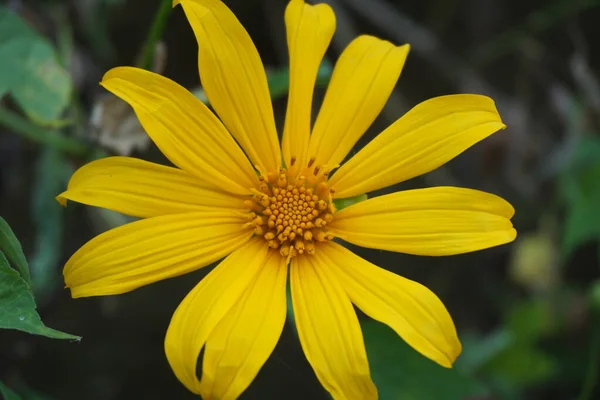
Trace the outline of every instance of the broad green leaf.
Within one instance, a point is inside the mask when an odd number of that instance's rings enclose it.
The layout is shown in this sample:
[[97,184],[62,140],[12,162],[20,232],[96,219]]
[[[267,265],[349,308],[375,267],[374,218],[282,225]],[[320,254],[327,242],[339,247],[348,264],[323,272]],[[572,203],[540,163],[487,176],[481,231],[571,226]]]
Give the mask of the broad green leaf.
[[50,123],[58,118],[69,102],[72,88],[72,83],[68,73],[59,63],[54,49],[49,42],[24,24],[17,15],[0,6],[0,38],[0,94],[10,92],[14,99],[30,118],[41,123]]
[[36,311],[36,305],[32,294],[26,282],[19,276],[18,272],[11,268],[3,254],[0,252],[0,328],[5,329],[14,329],[30,333],[58,339],[63,339],[80,340],[81,338],[76,336],[52,329],[44,325]]
[[362,327],[373,380],[377,386],[380,399],[385,400],[389,399],[418,400],[428,399],[443,400],[463,399],[472,396],[486,395],[488,390],[474,379],[461,374],[456,368],[447,369],[422,356],[409,346],[393,331],[385,325],[372,320],[362,321]]
[[17,269],[22,277],[26,282],[30,282],[30,275],[27,261],[19,242],[11,228],[5,220],[0,216],[0,251],[4,253],[8,259]]
[[7,9],[3,6],[0,6],[0,45],[4,42],[9,40],[13,35],[19,37],[36,36],[35,32],[15,14]]
[[36,232],[35,246],[29,261],[30,268],[32,275],[32,288],[40,305],[55,288],[61,277],[59,269],[63,239],[63,208],[53,199],[67,184],[69,178],[73,172],[72,165],[65,160],[63,152],[50,148],[46,148],[41,153],[36,167],[31,206],[31,214],[34,221]]
[[[0,5],[0,50],[4,44],[13,37],[30,37],[34,36],[34,32],[19,18],[5,8],[4,6]],[[0,75],[0,97],[1,97],[8,92],[11,86],[11,74]],[[14,71],[10,69],[9,73]]]
[[5,385],[1,380],[0,383],[0,394],[2,399],[5,400],[21,400],[21,397],[16,393]]

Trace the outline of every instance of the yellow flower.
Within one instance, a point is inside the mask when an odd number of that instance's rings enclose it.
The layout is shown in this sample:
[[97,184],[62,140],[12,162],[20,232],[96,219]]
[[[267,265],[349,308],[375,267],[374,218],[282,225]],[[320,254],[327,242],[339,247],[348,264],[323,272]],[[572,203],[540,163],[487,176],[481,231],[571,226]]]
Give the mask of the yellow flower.
[[[411,190],[375,197],[337,211],[332,199],[350,197],[386,187],[433,170],[504,126],[491,99],[478,95],[454,95],[435,98],[417,105],[335,171],[381,110],[398,79],[409,49],[369,36],[360,36],[344,50],[337,62],[319,114],[311,130],[312,99],[317,70],[335,30],[335,16],[328,5],[309,6],[301,0],[291,0],[285,14],[290,61],[290,91],[283,136],[280,148],[264,67],[252,40],[231,11],[219,0],[179,0],[199,42],[199,77],[218,118],[187,90],[165,77],[136,68],[120,67],[107,72],[102,81],[104,87],[130,104],[153,141],[176,167],[168,167],[128,157],[112,157],[95,161],[78,170],[58,199],[63,205],[68,200],[106,208],[142,219],[101,234],[83,246],[68,261],[63,272],[73,297],[120,294],[147,284],[193,271],[226,257],[185,298],[174,314],[165,338],[165,352],[175,374],[186,387],[206,399],[236,398],[247,388],[274,349],[286,320],[286,283],[289,276],[294,311],[300,343],[321,384],[337,399],[370,399],[378,396],[370,375],[361,329],[352,304],[374,319],[388,325],[413,348],[442,366],[450,367],[462,349],[453,322],[441,301],[423,286],[375,266],[331,240],[337,238],[364,247],[421,255],[440,256],[474,251],[509,242],[517,235],[510,221],[515,209],[498,196],[468,189],[445,187]],[[200,350],[204,349],[201,380],[195,375]]]

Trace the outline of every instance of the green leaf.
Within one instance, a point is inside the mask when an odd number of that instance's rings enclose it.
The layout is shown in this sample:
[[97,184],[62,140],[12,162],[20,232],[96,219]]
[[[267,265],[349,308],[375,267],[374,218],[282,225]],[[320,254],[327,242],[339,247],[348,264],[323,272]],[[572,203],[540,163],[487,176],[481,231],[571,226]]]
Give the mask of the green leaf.
[[505,316],[504,328],[510,339],[508,345],[485,363],[481,370],[489,374],[503,386],[516,389],[535,384],[549,379],[557,370],[557,361],[547,353],[540,349],[538,343],[545,337],[554,333],[559,326],[556,313],[549,302],[541,298],[533,298],[533,299],[516,303]]
[[52,329],[44,325],[36,311],[36,305],[32,294],[27,284],[19,275],[15,270],[10,267],[4,255],[0,252],[0,328],[7,329],[14,329],[30,333],[58,339],[63,339],[80,340],[81,338],[76,336]]
[[28,264],[20,243],[9,225],[1,216],[0,219],[0,251],[4,253],[8,259],[17,269],[22,277],[26,282],[30,282],[30,276]]
[[17,15],[8,10],[0,5],[0,60],[4,60],[0,64],[0,94],[7,91],[11,93],[14,99],[29,117],[41,123],[48,123],[57,119],[69,103],[72,85],[68,72],[59,63],[54,49],[49,42],[24,24]]
[[447,400],[461,399],[471,396],[487,395],[487,389],[475,380],[461,374],[456,368],[447,369],[422,356],[404,342],[396,333],[386,326],[373,320],[367,320],[362,323],[362,327],[373,380],[378,387],[379,395],[382,400],[391,399],[418,400],[426,399]]
[[600,197],[594,205],[591,201],[581,200],[568,209],[566,215],[563,230],[563,234],[561,246],[561,253],[564,258],[568,257],[574,251],[580,246],[593,241],[597,241],[600,237],[600,213],[598,213],[598,204],[600,204]]
[[20,391],[21,395],[22,393],[23,400],[50,400],[52,399],[48,396],[39,392],[28,387],[23,387]]
[[347,198],[337,199],[334,200],[334,203],[338,211],[357,203],[367,200],[368,198],[367,194],[361,194],[356,196]]
[[9,388],[1,381],[0,382],[0,390],[1,398],[4,400],[21,400],[21,397],[14,392],[14,391]]
[[547,381],[558,371],[558,364],[556,360],[548,354],[530,344],[524,343],[512,346],[501,353],[487,364],[485,370],[492,373],[496,378],[501,380],[512,386],[521,387]]
[[0,46],[4,43],[8,41],[13,37],[35,37],[36,33],[20,18],[4,6],[0,5]]
[[564,200],[566,207],[566,214],[561,246],[561,252],[564,259],[580,246],[586,243],[600,240],[600,213],[597,212],[597,208],[600,203],[600,163],[600,139],[588,137],[581,140],[578,144],[569,163],[559,178],[558,187],[560,197]]
[[589,289],[588,296],[590,307],[599,317],[600,315],[600,278],[593,283]]
[[554,332],[558,327],[558,317],[548,302],[541,298],[534,298],[526,301],[521,301],[511,308],[506,317],[505,324],[506,328],[511,332],[515,342],[534,344],[544,337]]
[[0,380],[0,399],[5,400],[50,400],[50,398],[30,388],[21,386],[19,391],[21,395],[18,394],[14,391],[8,387]]
[[474,333],[461,335],[461,341],[463,346],[463,350],[455,365],[460,370],[466,373],[477,373],[488,362],[510,346],[513,342],[513,335],[505,330],[498,330],[484,336],[480,336]]

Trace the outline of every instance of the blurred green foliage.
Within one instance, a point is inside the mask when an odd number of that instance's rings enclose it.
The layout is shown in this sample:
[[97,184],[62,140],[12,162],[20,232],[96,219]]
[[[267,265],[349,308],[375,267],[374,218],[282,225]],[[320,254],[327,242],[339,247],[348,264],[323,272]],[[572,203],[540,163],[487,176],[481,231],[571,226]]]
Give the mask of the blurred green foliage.
[[0,394],[3,400],[50,400],[49,397],[43,395],[27,387],[21,388],[18,394],[10,388],[0,381]]
[[387,326],[372,320],[365,320],[361,325],[365,341],[373,379],[378,388],[380,399],[404,399],[409,400],[432,399],[459,399],[478,396],[483,396],[490,393],[485,386],[474,379],[463,374],[456,368],[446,369],[423,357],[399,338],[397,334]]
[[0,381],[0,394],[4,397],[1,397],[5,400],[21,400],[21,397],[17,395],[14,391],[9,388]]
[[527,302],[522,302],[515,305],[507,314],[505,324],[505,330],[510,338],[505,348],[498,352],[482,369],[514,388],[532,385],[551,378],[557,371],[557,360],[539,347],[539,342],[552,328],[552,313],[545,301],[534,299]]
[[55,288],[62,285],[59,265],[61,261],[64,232],[64,210],[56,205],[55,196],[66,188],[69,179],[74,171],[73,167],[57,149],[47,148],[42,151],[37,161],[34,178],[33,200],[31,204],[31,214],[35,223],[36,236],[34,249],[30,258],[29,266],[32,277],[32,287],[38,298],[38,302],[45,302],[51,295]]
[[[40,400],[46,398],[23,384],[31,380],[52,393],[69,393],[66,398],[83,398],[100,386],[114,398],[135,398],[125,392],[110,392],[110,382],[130,381],[137,364],[146,374],[150,364],[165,382],[180,388],[160,353],[163,364],[151,364],[147,348],[134,352],[135,344],[121,342],[115,328],[135,330],[144,317],[153,336],[149,342],[162,352],[161,341],[171,309],[159,320],[163,308],[180,300],[185,284],[171,291],[159,289],[145,297],[106,298],[89,303],[73,317],[64,314],[66,293],[62,289],[60,268],[65,259],[86,237],[129,221],[126,217],[102,210],[61,209],[54,200],[76,167],[91,158],[109,155],[116,150],[100,146],[89,125],[100,102],[96,92],[84,86],[91,81],[95,91],[100,74],[114,64],[139,64],[160,71],[158,44],[168,26],[169,8],[156,2],[158,14],[140,16],[139,4],[132,0],[95,0],[87,2],[32,2],[41,9],[61,8],[60,18],[50,14],[56,26],[56,44],[7,7],[0,5],[0,124],[7,132],[0,132],[0,148],[6,136],[16,134],[25,139],[26,150],[10,148],[0,160],[0,167],[14,171],[14,165],[27,165],[16,180],[23,180],[27,188],[22,215],[4,214],[19,222],[15,226],[28,235],[24,252],[11,227],[0,217],[0,327],[54,338],[77,340],[81,338],[46,327],[36,309],[53,310],[55,319],[67,326],[76,326],[93,336],[90,346],[62,347],[58,344],[38,344],[31,354],[15,352],[33,339],[9,335],[0,357],[9,353],[14,364],[0,370],[0,393],[4,399]],[[600,347],[600,284],[598,266],[600,259],[600,138],[597,111],[583,89],[566,95],[568,102],[585,105],[568,115],[567,129],[576,139],[572,148],[558,146],[566,161],[552,177],[551,188],[531,198],[511,186],[498,188],[515,199],[519,237],[514,246],[485,258],[459,258],[460,262],[399,258],[389,262],[414,266],[416,278],[437,282],[457,314],[475,315],[475,321],[463,317],[464,327],[458,326],[464,350],[453,369],[445,369],[416,353],[386,326],[365,318],[361,321],[372,373],[382,399],[546,399],[553,395],[584,400],[598,398]],[[543,5],[518,24],[508,27],[486,44],[474,40],[471,61],[483,75],[485,67],[512,54],[523,58],[518,74],[529,68],[536,71],[548,61],[538,56],[547,42],[554,53],[556,39],[532,36],[559,27],[583,9],[591,10],[598,2],[583,0],[575,2],[557,1]],[[489,181],[501,181],[494,165],[490,179],[484,171],[497,150],[486,148],[479,163],[454,177],[451,169],[444,170],[444,184],[476,181],[484,189]],[[303,360],[282,372],[268,369],[267,386],[256,398],[270,396],[277,372],[299,379],[295,389],[313,385],[324,399],[325,395]],[[451,26],[460,2],[433,1],[426,8],[449,11],[439,15],[432,11],[432,30],[444,38],[443,27]],[[274,104],[285,98],[288,89],[289,69],[277,66],[268,70],[268,81]],[[529,114],[536,107],[520,104],[531,97],[530,74],[516,84],[521,92],[504,103],[505,109]],[[402,92],[416,85],[419,99],[431,90],[418,67],[403,72],[413,79],[402,80]],[[121,24],[138,23],[138,17],[152,22],[147,36],[128,26],[125,35],[111,35],[111,18]],[[467,277],[447,271],[419,275],[431,265],[445,264],[476,263],[477,273],[466,265]],[[416,36],[416,56],[430,60],[427,50],[439,53],[430,36]],[[56,366],[59,382],[44,380],[48,364],[64,359],[89,364]],[[332,65],[327,57],[319,70],[317,87],[324,88],[331,77]],[[337,18],[343,42],[355,28],[342,11]],[[263,4],[242,1],[238,7],[256,19]],[[109,112],[104,108],[107,120],[130,123],[136,116]],[[286,350],[271,357],[284,366],[299,350]],[[472,286],[466,312],[452,302]],[[335,201],[338,210],[367,198],[363,195]],[[178,49],[171,39],[172,53],[190,52],[186,64],[195,65],[195,49]],[[8,154],[27,151],[26,161],[7,163]],[[121,352],[127,352],[128,367],[107,363],[106,359],[118,360]],[[163,161],[152,148],[133,155]],[[454,61],[433,67],[456,72],[462,65]],[[129,3],[134,10],[133,19],[118,18]],[[539,80],[551,79],[560,66],[540,74]],[[519,153],[499,140],[494,144],[503,151]],[[129,47],[117,48],[114,38],[135,43]],[[494,276],[495,260],[509,271]],[[207,103],[206,95],[194,83],[193,93]],[[391,103],[398,109],[407,99],[392,96]],[[130,383],[135,397],[142,390],[141,383]],[[151,387],[147,393],[165,396],[158,387]],[[122,319],[115,317],[124,308],[130,313]],[[98,71],[93,72],[88,59],[96,60]],[[592,84],[599,71],[590,67]],[[478,20],[470,15],[461,16],[460,21]],[[71,20],[70,12],[77,15],[79,26]],[[82,370],[98,376],[77,376]],[[154,379],[144,379],[143,385],[152,386]],[[341,4],[360,4],[368,3],[347,0]],[[137,343],[141,334],[136,331],[131,335]],[[556,83],[545,82],[551,93]],[[441,84],[432,74],[432,86]],[[418,6],[406,5],[407,14]],[[582,52],[580,42],[572,47]],[[506,88],[500,77],[497,86]],[[515,145],[527,149],[527,142]],[[485,311],[474,314],[479,305]],[[376,31],[383,30],[376,20]],[[594,253],[594,261],[585,258]]]
[[600,238],[600,214],[599,210],[600,200],[600,140],[596,135],[583,138],[578,142],[569,163],[560,176],[558,189],[564,201],[566,208],[566,215],[561,250],[564,257],[568,257],[579,247],[590,242],[597,242]]
[[48,124],[55,123],[69,103],[72,89],[72,83],[68,73],[58,61],[54,47],[44,38],[39,35],[26,25],[17,15],[0,5],[0,57],[3,61],[0,65],[0,96],[8,92],[30,118],[41,123]]

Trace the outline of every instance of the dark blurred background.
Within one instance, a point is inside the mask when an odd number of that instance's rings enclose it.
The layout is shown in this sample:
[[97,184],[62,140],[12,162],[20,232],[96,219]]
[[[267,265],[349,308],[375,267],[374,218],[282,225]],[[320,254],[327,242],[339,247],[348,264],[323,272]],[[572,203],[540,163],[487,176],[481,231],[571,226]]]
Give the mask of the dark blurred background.
[[[337,15],[337,31],[322,69],[315,99],[315,116],[332,66],[343,47],[359,34],[367,33],[412,47],[402,76],[384,111],[355,150],[413,106],[430,97],[454,93],[481,93],[493,97],[508,128],[481,142],[439,170],[386,190],[442,185],[464,186],[499,194],[515,205],[518,239],[512,244],[461,256],[430,258],[359,249],[354,250],[372,262],[428,286],[444,301],[455,320],[465,350],[452,370],[445,370],[408,349],[392,332],[364,320],[365,337],[373,374],[382,399],[600,399],[600,91],[600,1],[588,0],[428,0],[424,1],[360,0],[329,0]],[[0,214],[12,226],[28,257],[39,313],[48,326],[84,337],[81,342],[55,340],[12,330],[0,330],[0,380],[25,399],[193,399],[171,372],[163,351],[164,335],[175,307],[209,269],[151,285],[125,295],[73,300],[63,286],[61,268],[67,258],[92,236],[130,220],[116,213],[70,203],[64,210],[54,201],[75,169],[94,158],[120,154],[168,163],[142,131],[129,108],[97,85],[106,69],[121,65],[146,66],[169,77],[201,95],[197,67],[197,44],[181,8],[171,10],[158,0],[10,0],[0,5],[0,110]],[[283,18],[285,0],[226,0],[254,40],[269,74],[278,125],[282,127],[285,105],[287,51]],[[293,326],[288,323],[278,347],[243,398],[327,398],[302,353]],[[12,54],[2,47],[17,30],[7,13],[15,13],[50,50],[50,65]]]

